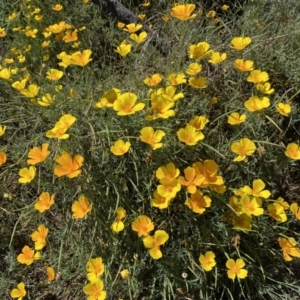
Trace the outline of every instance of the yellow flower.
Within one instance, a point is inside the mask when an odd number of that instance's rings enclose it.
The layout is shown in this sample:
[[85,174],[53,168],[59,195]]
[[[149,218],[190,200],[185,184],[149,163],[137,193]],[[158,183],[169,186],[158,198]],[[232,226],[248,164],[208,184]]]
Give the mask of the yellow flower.
[[100,279],[98,277],[102,275],[103,274],[105,270],[105,266],[101,257],[97,257],[93,259],[91,259],[89,260],[86,265],[86,269],[88,273],[87,272],[87,277],[90,282],[94,282]]
[[146,2],[148,1],[145,2],[140,5],[143,7],[148,7],[150,4],[150,2]]
[[201,59],[207,56],[207,55],[211,52],[207,50],[209,50],[210,46],[207,42],[199,42],[198,44],[194,44],[189,46],[189,58],[192,58]]
[[234,226],[233,229],[235,229],[237,231],[249,232],[251,230],[252,224],[252,220],[251,216],[248,215],[244,213],[240,214],[233,217],[232,222]]
[[6,36],[6,32],[4,28],[0,27],[0,38],[2,38]]
[[232,47],[231,45],[230,47],[236,50],[242,50],[251,43],[251,38],[249,37],[244,37],[246,38],[240,37],[236,37],[231,40]]
[[159,259],[162,257],[162,253],[160,249],[160,246],[164,244],[168,241],[169,237],[169,235],[163,230],[157,230],[156,232],[155,230],[154,236],[148,236],[143,239],[144,246],[147,248],[150,248],[149,252],[150,256],[154,259]]
[[47,267],[46,272],[47,270],[48,280],[47,278],[48,283],[49,281],[53,281],[55,278],[55,272],[53,268],[51,267]]
[[243,259],[238,259],[235,261],[232,259],[228,259],[226,263],[226,267],[228,268],[227,275],[229,276],[227,277],[233,280],[237,277],[240,279],[245,279],[243,278],[247,277],[248,271],[245,269],[242,268],[245,266],[245,263]]
[[58,12],[62,10],[63,8],[63,6],[59,4],[57,4],[51,8],[53,9],[53,10]]
[[196,130],[202,130],[206,127],[205,126],[209,121],[207,117],[202,115],[203,116],[197,116],[195,117],[191,120],[190,120],[188,124],[196,128]]
[[103,108],[107,106],[108,107],[113,107],[113,105],[114,103],[121,94],[121,92],[119,89],[113,88],[111,90],[107,92],[102,95],[100,101],[95,104],[96,107],[99,108]]
[[123,29],[125,31],[130,33],[134,33],[141,29],[143,26],[141,24],[129,23],[131,24],[127,24]]
[[273,90],[275,89],[271,88],[271,84],[268,82],[264,82],[266,83],[260,83],[256,84],[256,89],[262,93],[265,94],[271,94],[275,91]]
[[222,53],[222,54],[219,52],[213,52],[211,56],[210,60],[207,61],[213,64],[218,64],[225,60],[227,58],[227,54],[226,53]]
[[190,125],[186,125],[186,127],[184,128],[179,129],[177,132],[177,136],[179,140],[180,141],[190,146],[192,146],[196,145],[197,142],[204,139],[204,135],[201,131],[197,131],[196,128]]
[[102,290],[104,289],[104,286],[103,281],[98,279],[99,280],[90,283],[84,286],[83,290],[86,295],[88,295],[88,300],[102,300],[106,299],[106,291]]
[[13,20],[17,17],[17,13],[15,12],[13,12],[10,16],[9,14],[8,21],[12,21]]
[[73,218],[76,219],[80,219],[84,217],[85,217],[85,215],[91,211],[92,207],[92,206],[89,202],[87,197],[85,196],[81,196],[78,200],[73,203],[72,206]]
[[255,83],[253,84],[263,83],[269,80],[269,76],[267,72],[259,70],[252,70],[247,78],[247,81],[250,82]]
[[11,291],[10,296],[13,298],[19,298],[16,300],[22,300],[25,295],[26,295],[25,284],[22,282],[18,284],[16,288]]
[[5,126],[0,126],[0,137],[4,135],[7,127]]
[[187,167],[184,171],[185,177],[181,176],[178,179],[178,183],[179,183],[187,187],[187,192],[191,194],[193,194],[197,191],[197,187],[199,187],[205,179],[203,176],[199,175],[196,174],[196,172],[195,168],[191,167]]
[[50,193],[48,192],[42,192],[35,204],[34,207],[37,210],[41,213],[42,213],[50,208],[54,203],[54,199],[55,195],[50,195]]
[[20,81],[17,81],[12,84],[12,87],[18,90],[19,91],[24,90],[22,89],[26,89],[25,88],[28,78],[25,78]]
[[290,211],[294,214],[297,219],[300,220],[300,208],[296,202],[295,202],[293,203],[292,203],[290,207]]
[[154,114],[152,115],[148,115],[144,118],[147,120],[154,120],[158,118],[165,118],[165,119],[175,115],[175,111],[170,109],[171,108],[175,105],[175,103],[173,99],[168,95],[160,92],[161,89],[159,89],[156,94],[155,92],[151,94],[151,109],[150,111]]
[[48,32],[52,32],[53,34],[57,34],[61,32],[65,29],[66,29],[65,27],[66,23],[63,21],[59,22],[61,23],[51,25],[46,28],[47,33]]
[[246,156],[251,156],[255,152],[256,148],[255,144],[250,139],[246,138],[243,138],[239,141],[234,142],[231,146],[231,151],[239,155],[232,161],[241,161],[246,159]]
[[47,74],[46,78],[50,80],[55,81],[59,80],[64,74],[65,73],[61,71],[56,69],[50,69],[47,73]]
[[186,83],[186,81],[185,74],[183,73],[170,73],[168,76],[168,84],[173,85],[171,86],[182,84],[182,83]]
[[291,255],[292,256],[299,258],[300,258],[300,249],[297,247],[296,246],[297,244],[294,238],[279,238],[278,241],[281,248],[282,248],[284,260],[287,261],[291,261],[292,259]]
[[154,207],[158,207],[156,208],[163,209],[168,208],[171,202],[174,198],[168,197],[164,197],[159,194],[158,191],[155,191],[151,200],[151,205]]
[[123,116],[130,115],[135,113],[143,109],[145,105],[144,103],[140,103],[136,104],[137,96],[133,93],[128,92],[118,96],[118,98],[114,101],[113,105],[113,109],[116,111],[118,115]]
[[202,69],[202,65],[201,65],[197,63],[191,63],[187,68],[185,72],[189,75],[195,75],[199,73]]
[[120,274],[123,280],[124,279],[128,279],[130,275],[130,273],[128,269],[125,269],[121,271]]
[[192,78],[189,78],[188,83],[189,81],[189,85],[193,86],[193,87],[198,89],[201,88],[206,88],[207,86],[206,82],[207,84],[206,78],[202,77],[197,77],[199,78],[194,77],[190,77]]
[[72,64],[72,59],[71,55],[66,54],[66,52],[62,51],[64,52],[62,52],[55,56],[59,59],[63,61],[61,62],[59,62],[58,65],[61,66],[65,68]]
[[196,17],[196,14],[192,14],[196,7],[195,4],[180,4],[182,5],[177,5],[174,7],[172,9],[170,13],[171,16],[176,18],[182,21],[185,21]]
[[55,161],[58,165],[55,166],[54,170],[54,174],[59,177],[65,176],[65,175],[69,178],[73,178],[78,176],[81,172],[80,166],[81,167],[82,166],[84,159],[81,155],[75,155],[73,159],[68,153],[64,152],[63,154],[55,159]]
[[49,144],[48,143],[44,143],[41,148],[37,147],[35,147],[29,151],[28,156],[29,159],[27,160],[27,164],[31,165],[35,165],[46,160],[50,153],[50,151],[48,151]]
[[39,101],[37,101],[39,105],[46,107],[51,105],[53,103],[54,99],[54,96],[52,99],[52,96],[48,93],[44,95],[43,94],[42,99],[36,99]]
[[121,207],[119,207],[116,212],[117,216],[117,220],[111,225],[111,229],[115,232],[119,232],[123,230],[124,228],[124,224],[121,220],[126,217],[126,211]]
[[140,215],[132,222],[131,226],[133,231],[137,232],[139,237],[144,237],[148,236],[148,233],[154,229],[154,225],[150,218],[148,216],[144,215]]
[[244,102],[244,106],[251,112],[253,112],[261,110],[266,108],[270,106],[270,99],[267,97],[262,97],[260,98],[256,96],[253,96],[248,99],[248,100]]
[[180,191],[181,187],[181,186],[180,182],[179,184],[177,179],[162,178],[160,181],[160,185],[158,185],[157,190],[158,194],[163,197],[168,198],[175,198],[176,194]]
[[[77,34],[77,30],[68,30],[65,33],[65,37],[64,35],[63,40],[65,43],[69,43],[72,42],[77,41],[78,37]],[[75,48],[74,46],[73,48]]]
[[1,151],[0,152],[0,166],[4,164],[6,162],[7,158],[7,156],[5,152]]
[[206,15],[207,18],[214,18],[216,14],[217,13],[213,10],[211,10],[207,12]]
[[6,68],[2,68],[4,69],[0,70],[0,78],[7,80],[8,79],[11,77],[11,73],[10,69]]
[[130,36],[129,37],[137,43],[143,43],[147,38],[147,33],[145,32],[141,32],[139,35],[135,34],[130,34]]
[[204,254],[206,255],[200,255],[199,260],[200,263],[202,267],[205,271],[211,271],[212,269],[216,264],[215,258],[215,254],[211,251],[208,251]]
[[290,205],[281,197],[278,197],[276,201],[274,202],[279,204],[284,208],[282,209],[286,210],[290,209]]
[[159,179],[167,178],[170,179],[174,179],[178,177],[180,173],[179,169],[176,168],[174,164],[175,163],[170,163],[165,166],[163,166],[159,167],[156,171],[156,177]]
[[93,52],[89,49],[81,51],[78,51],[72,54],[70,59],[71,63],[72,64],[77,65],[83,67],[89,63],[92,59],[91,60],[90,56],[92,53]]
[[286,103],[278,103],[276,106],[276,111],[282,115],[284,116],[288,116],[291,112],[291,108],[290,104]]
[[229,9],[229,5],[224,4],[224,5],[221,6],[221,8],[223,11],[227,11]]
[[202,214],[205,212],[206,208],[211,206],[211,198],[203,194],[200,190],[196,190],[196,192],[195,193],[190,195],[190,198],[187,198],[185,202],[185,206],[186,204],[193,212],[198,214]]
[[18,182],[21,183],[27,183],[31,182],[34,178],[36,174],[36,168],[32,166],[28,167],[30,168],[23,168],[19,171],[19,175],[20,177]]
[[242,123],[245,122],[246,118],[246,115],[244,114],[240,115],[238,112],[235,112],[231,113],[228,117],[228,118],[227,122],[231,125],[237,125]]
[[27,89],[24,89],[20,90],[20,93],[24,95],[29,98],[34,98],[38,93],[40,88],[36,85],[34,84],[30,84]]
[[161,131],[163,130],[158,130],[154,131],[153,127],[145,127],[139,132],[141,133],[140,137],[141,141],[142,141],[150,145],[153,150],[155,150],[162,147],[163,144],[161,143],[160,142],[165,135],[165,132]]
[[33,232],[31,235],[32,240],[35,242],[35,250],[40,250],[44,248],[46,244],[46,238],[48,234],[49,230],[50,229],[46,228],[43,224],[41,225],[39,225],[37,231]]
[[46,137],[50,138],[65,139],[69,138],[69,134],[67,134],[65,133],[68,128],[54,127],[54,128],[46,132]]
[[294,160],[300,160],[300,146],[298,144],[294,143],[290,143],[289,145],[288,143],[285,153],[285,155],[290,158]]
[[117,140],[114,144],[110,149],[110,150],[114,155],[119,156],[120,156],[128,152],[131,145],[131,143],[129,142],[125,142],[122,140]]
[[35,252],[27,246],[26,246],[22,248],[22,253],[18,255],[17,260],[19,263],[28,265],[32,264],[35,260],[37,260],[41,258],[41,256],[40,252]]
[[287,216],[284,210],[283,206],[278,203],[274,202],[274,203],[268,205],[267,208],[270,216],[274,218],[276,220],[280,222],[286,222],[287,220]]
[[253,188],[252,188],[248,186],[247,185],[239,189],[242,191],[242,192],[255,197],[260,197],[266,199],[270,198],[271,192],[267,190],[264,190],[265,186],[265,183],[260,179],[258,179],[253,181]]
[[261,208],[261,202],[260,198],[253,197],[252,199],[246,194],[245,194],[241,196],[240,202],[242,213],[244,213],[248,215],[249,216],[253,215],[255,216],[259,216],[263,214],[264,212],[263,208]]
[[204,177],[204,181],[200,184],[200,188],[204,188],[211,187],[211,185],[216,186],[222,186],[224,183],[222,176],[218,176],[218,166],[216,162],[212,160],[206,160],[202,163],[203,162],[197,162],[192,165],[195,170],[197,175],[202,175],[200,176]]
[[156,73],[157,74],[154,74],[144,79],[144,83],[149,86],[155,86],[161,82],[163,78],[160,74]]

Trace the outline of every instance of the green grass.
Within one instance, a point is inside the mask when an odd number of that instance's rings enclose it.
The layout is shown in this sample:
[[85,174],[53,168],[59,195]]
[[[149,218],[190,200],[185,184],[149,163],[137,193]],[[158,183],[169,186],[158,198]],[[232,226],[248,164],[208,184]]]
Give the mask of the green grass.
[[[64,10],[55,13],[51,8],[56,2],[51,0],[45,4],[32,0],[30,12],[39,7],[44,18],[41,23],[26,17],[28,10],[23,0],[8,4],[0,0],[0,27],[6,28],[7,36],[0,39],[0,64],[5,68],[4,58],[15,57],[15,62],[10,68],[19,68],[19,72],[8,80],[0,79],[0,125],[8,127],[0,140],[0,151],[7,153],[7,161],[0,168],[0,299],[10,299],[10,291],[23,281],[27,292],[25,299],[86,299],[82,289],[88,282],[86,278],[86,265],[89,259],[101,256],[105,265],[105,272],[102,276],[108,299],[298,299],[300,261],[296,257],[290,262],[284,261],[278,237],[293,237],[300,244],[299,221],[289,210],[287,222],[279,223],[269,216],[266,206],[281,196],[289,203],[300,202],[300,162],[289,158],[283,153],[290,142],[300,144],[300,66],[298,62],[300,49],[299,34],[300,22],[298,1],[247,1],[239,18],[235,14],[240,9],[238,3],[219,15],[220,23],[216,25],[204,14],[186,22],[181,22],[171,17],[168,22],[162,22],[161,17],[169,14],[172,6],[162,1],[154,1],[149,8],[138,7],[130,1],[121,2],[137,14],[146,11],[146,24],[152,23],[157,30],[169,54],[165,57],[150,44],[134,45],[131,53],[123,58],[113,50],[125,39],[129,40],[128,34],[117,28],[115,20],[93,5],[61,0]],[[187,194],[184,186],[169,207],[162,210],[151,206],[152,195],[159,183],[154,171],[170,162],[174,163],[184,177],[184,169],[196,162],[209,159],[216,161],[227,189],[223,195],[206,188],[202,191],[212,199],[212,205],[200,216],[184,205]],[[176,86],[176,92],[183,92],[184,98],[176,101],[174,117],[149,121],[144,119],[151,104],[147,86],[142,82],[146,77],[155,73],[161,73],[165,79],[157,88],[166,86],[167,75],[172,72],[183,72],[193,60],[188,58],[189,45],[207,41],[213,50],[227,53],[227,60],[215,66],[202,59],[201,75],[207,79],[207,89],[195,89],[187,84]],[[252,230],[247,233],[235,230],[230,219],[229,199],[234,191],[258,178],[264,181],[272,196],[263,202],[264,214],[253,218]],[[70,53],[76,50],[71,45],[50,37],[51,43],[47,51],[39,45],[45,40],[41,33],[44,28],[63,20],[78,29],[86,25],[86,30],[77,32],[80,43],[78,50],[92,49],[92,61],[83,68],[72,65],[65,69],[58,66],[56,55],[63,51]],[[243,56],[254,61],[255,68],[268,72],[275,93],[270,96],[270,107],[255,113],[249,112],[243,105],[250,96],[258,94],[253,84],[246,81],[248,75],[233,68],[234,61]],[[142,241],[131,228],[132,221],[138,216],[146,214],[155,223],[155,230],[165,230],[171,237],[161,249],[164,256],[158,260],[152,259]],[[130,116],[118,116],[112,108],[99,109],[95,107],[101,96],[112,88],[137,94],[139,102],[145,103],[145,109]],[[46,247],[41,252],[43,257],[28,266],[18,263],[17,258],[24,246],[35,247],[30,236],[41,223],[49,228]],[[45,162],[38,164],[36,177],[28,184],[18,183],[20,169],[25,168],[29,149],[47,142],[51,153]],[[54,176],[55,158],[64,152],[83,155],[84,159],[81,175],[72,179]],[[25,76],[24,66],[30,75],[30,82],[40,86],[38,98],[47,93],[55,96],[55,102],[49,107],[39,106],[10,86]],[[204,115],[210,120],[203,131],[205,138],[194,146],[188,146],[178,140],[176,133],[194,117]],[[73,114],[77,119],[68,131],[70,136],[67,140],[48,139],[45,135],[64,114]],[[257,151],[244,162],[232,162],[235,155],[230,149],[232,143],[246,136],[255,142]],[[145,125],[164,130],[163,147],[154,151],[146,144],[140,141],[140,131]],[[243,258],[249,275],[244,279],[233,281],[227,277],[226,260]],[[71,205],[83,194],[92,202],[92,209],[83,220],[72,219]],[[34,204],[43,190],[55,195],[55,204],[43,214],[34,209]],[[125,229],[117,235],[109,228],[116,218],[115,210],[119,207],[126,209]],[[217,265],[209,272],[205,272],[199,262],[199,256],[207,251],[215,252]],[[129,153],[119,157],[112,154],[109,149],[118,138],[131,142]],[[250,36],[253,42],[242,52],[230,49],[230,41],[236,36]],[[246,122],[236,126],[227,124],[227,116],[234,111],[247,114]],[[26,37],[23,32],[13,32],[12,28],[29,25],[40,30],[36,38]],[[52,67],[66,72],[59,81],[54,83],[46,79],[46,73]],[[278,102],[290,103],[293,111],[287,118],[275,111]],[[20,63],[10,50],[13,46],[26,55],[25,63]],[[47,283],[46,265],[53,267],[57,275],[54,281]],[[130,270],[130,277],[125,281],[119,276],[122,269]],[[12,12],[18,12],[18,17],[10,23],[7,19]],[[55,91],[56,84],[63,84],[61,92]],[[213,97],[219,98],[217,104],[209,104]],[[49,51],[49,61],[43,61],[43,56]],[[76,92],[76,98],[70,97],[70,88]],[[29,44],[33,46],[29,52],[23,52]],[[236,248],[233,242],[234,238],[240,239]]]

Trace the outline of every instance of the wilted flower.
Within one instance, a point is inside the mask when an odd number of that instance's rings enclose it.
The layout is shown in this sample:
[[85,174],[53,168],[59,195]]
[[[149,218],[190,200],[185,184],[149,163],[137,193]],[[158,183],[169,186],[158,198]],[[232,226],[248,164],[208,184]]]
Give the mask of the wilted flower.
[[47,267],[46,271],[48,276],[48,282],[51,281],[53,281],[55,278],[55,272],[53,268],[51,267]]

